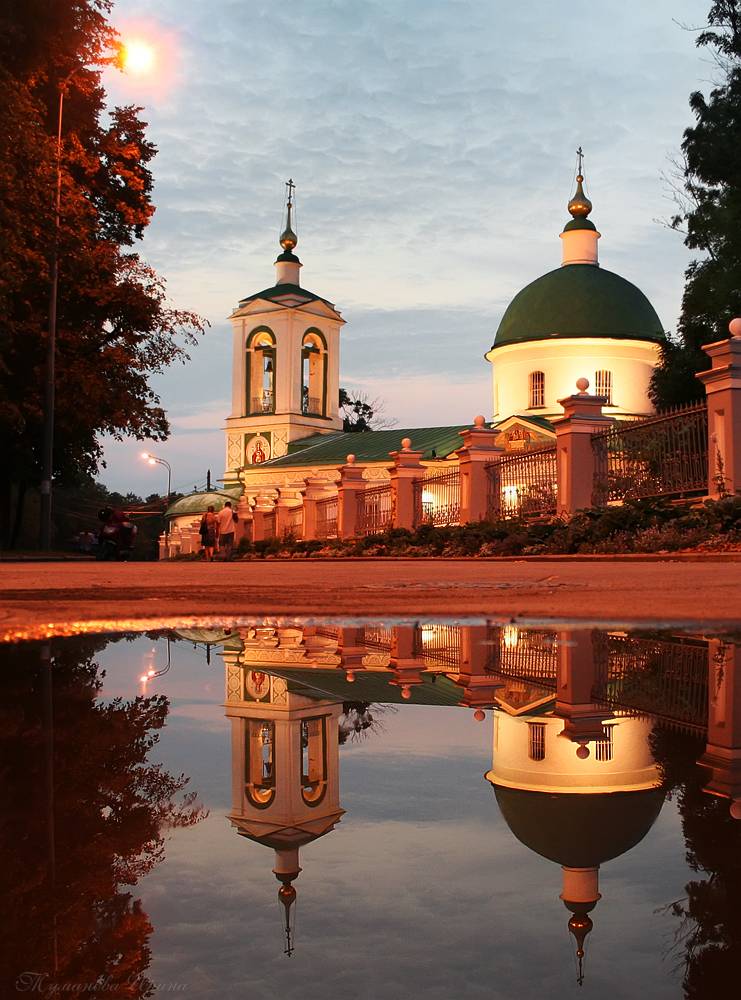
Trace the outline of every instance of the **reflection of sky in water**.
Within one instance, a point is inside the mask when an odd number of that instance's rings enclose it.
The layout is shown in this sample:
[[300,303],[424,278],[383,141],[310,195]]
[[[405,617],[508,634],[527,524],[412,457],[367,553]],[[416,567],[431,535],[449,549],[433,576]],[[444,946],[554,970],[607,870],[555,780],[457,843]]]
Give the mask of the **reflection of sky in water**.
[[[503,820],[484,774],[491,765],[491,712],[484,723],[475,723],[470,710],[405,705],[381,715],[383,731],[340,749],[342,821],[332,833],[301,850],[294,958],[284,958],[271,850],[239,837],[228,822],[231,773],[229,726],[224,716],[223,669],[218,654],[207,667],[203,651],[182,643],[173,646],[173,669],[152,688],[171,698],[171,713],[153,757],[177,773],[184,770],[212,815],[197,827],[177,832],[168,845],[166,860],[135,889],[154,925],[152,979],[160,983],[188,983],[187,995],[199,997],[423,997],[427,998],[540,996],[577,992],[572,942],[566,928],[569,915],[559,898],[562,871],[516,842]],[[662,960],[674,930],[673,919],[653,912],[682,893],[689,876],[684,860],[684,844],[675,808],[670,801],[645,839],[627,854],[601,867],[601,899],[594,911],[582,996],[634,997],[645,990],[651,997],[676,997],[681,991],[670,957]],[[165,643],[139,639],[112,645],[98,658],[107,671],[104,695],[131,697],[138,689],[141,657],[156,644],[158,661],[165,660]]]

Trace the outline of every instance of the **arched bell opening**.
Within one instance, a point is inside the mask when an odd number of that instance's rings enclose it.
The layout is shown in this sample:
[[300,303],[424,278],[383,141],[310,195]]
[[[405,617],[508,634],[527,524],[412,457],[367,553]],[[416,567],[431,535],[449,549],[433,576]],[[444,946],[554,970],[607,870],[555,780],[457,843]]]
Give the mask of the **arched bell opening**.
[[274,334],[266,328],[260,328],[250,334],[246,347],[246,370],[247,374],[246,397],[248,415],[269,414],[275,413],[276,359],[276,340]]
[[245,775],[245,792],[248,802],[258,808],[267,808],[275,799],[275,723],[269,720],[249,719],[246,721],[245,738],[245,756],[246,760]]
[[327,407],[327,347],[325,337],[317,330],[308,330],[302,338],[301,355],[301,405],[302,415],[326,417]]
[[301,720],[301,793],[303,801],[310,806],[317,806],[323,801],[327,788],[327,733],[326,716]]

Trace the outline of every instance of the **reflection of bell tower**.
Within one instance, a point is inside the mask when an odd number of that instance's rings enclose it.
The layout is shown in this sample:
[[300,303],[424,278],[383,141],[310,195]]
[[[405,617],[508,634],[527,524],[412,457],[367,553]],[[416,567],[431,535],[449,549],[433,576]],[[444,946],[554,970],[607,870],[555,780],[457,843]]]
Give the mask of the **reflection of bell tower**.
[[261,671],[249,669],[233,662],[226,665],[226,714],[232,725],[232,809],[228,817],[239,834],[274,851],[273,872],[281,885],[277,895],[285,910],[286,955],[293,952],[292,908],[297,898],[293,882],[301,872],[299,849],[330,832],[344,813],[339,804],[339,760],[338,721],[343,705],[327,700],[315,700],[289,692],[286,680]]
[[341,430],[342,422],[339,417],[339,333],[344,321],[331,302],[300,286],[299,271],[302,265],[295,252],[298,241],[293,213],[295,185],[289,180],[287,187],[285,226],[280,237],[281,252],[275,261],[276,277],[274,286],[242,299],[230,317],[233,329],[232,408],[226,423],[226,482],[236,482],[241,468],[284,455],[290,442],[308,436]]
[[[664,796],[648,740],[653,725],[649,720],[618,715],[591,702],[595,673],[591,632],[563,631],[557,636],[556,698],[543,699],[543,689],[533,691],[531,704],[507,703],[507,690],[496,695],[501,707],[495,712],[493,765],[486,776],[493,786],[499,807],[514,836],[529,849],[562,866],[562,901],[571,914],[567,926],[575,939],[578,964],[578,982],[582,982],[586,938],[593,926],[590,914],[601,897],[599,889],[599,866],[629,851],[645,837],[660,812]],[[521,633],[514,642],[524,639]]]

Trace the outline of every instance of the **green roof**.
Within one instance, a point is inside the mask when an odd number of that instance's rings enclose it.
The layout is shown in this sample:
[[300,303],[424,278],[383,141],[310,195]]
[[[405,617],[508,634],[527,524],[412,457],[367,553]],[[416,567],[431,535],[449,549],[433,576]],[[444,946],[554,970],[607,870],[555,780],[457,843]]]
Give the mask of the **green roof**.
[[583,217],[575,217],[565,224],[563,232],[566,232],[576,230],[587,230],[596,231],[596,227],[592,221]]
[[411,697],[407,700],[402,698],[400,686],[390,683],[394,676],[392,671],[372,671],[356,670],[354,682],[348,682],[343,671],[336,669],[276,670],[273,663],[265,663],[265,670],[288,681],[290,691],[312,698],[333,698],[344,701],[364,701],[375,703],[421,704],[443,706],[457,706],[463,696],[463,689],[443,674],[436,674],[434,683],[431,675],[423,675],[422,683],[410,685]]
[[661,322],[648,299],[637,287],[618,275],[592,264],[569,264],[545,274],[528,285],[517,294],[504,313],[495,337],[493,349],[511,344],[548,340],[556,338],[595,337],[642,340],[660,342],[665,339]]
[[284,296],[300,297],[307,302],[318,300],[323,302],[333,309],[335,308],[333,303],[326,299],[298,285],[287,283],[281,283],[239,300],[240,306],[246,303],[257,299],[276,300]]
[[517,839],[534,852],[563,866],[579,868],[596,866],[624,854],[644,838],[660,813],[665,793],[661,788],[629,792],[577,793],[552,793],[526,790],[494,785],[496,799],[507,824]]
[[209,505],[213,505],[216,511],[221,510],[227,500],[234,502],[240,498],[242,491],[241,485],[235,485],[222,490],[198,491],[182,497],[169,506],[165,513],[166,518],[191,514],[195,515],[206,511]]
[[459,433],[470,425],[457,425],[450,427],[418,428],[360,432],[356,433],[344,432],[311,436],[289,444],[287,455],[265,462],[260,468],[289,467],[300,465],[327,465],[336,466],[345,462],[348,454],[355,454],[358,464],[383,461],[389,462],[389,452],[400,450],[402,438],[410,437],[413,450],[422,451],[423,459],[444,458],[463,445]]

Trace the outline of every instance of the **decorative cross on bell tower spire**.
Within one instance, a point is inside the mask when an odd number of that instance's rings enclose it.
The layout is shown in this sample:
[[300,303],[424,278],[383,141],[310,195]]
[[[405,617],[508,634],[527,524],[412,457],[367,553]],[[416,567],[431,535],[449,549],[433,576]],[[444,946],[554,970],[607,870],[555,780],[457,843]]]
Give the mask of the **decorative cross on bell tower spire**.
[[583,187],[584,178],[583,169],[584,153],[580,145],[576,152],[577,162],[576,189],[567,206],[572,218],[567,222],[561,235],[563,256],[562,265],[577,264],[589,264],[598,266],[597,242],[600,235],[592,221],[588,217],[593,208],[592,203],[585,193]]
[[584,155],[581,145],[576,152],[577,158],[577,177],[576,175],[577,186],[575,194],[568,203],[568,210],[574,218],[586,218],[592,210],[592,203],[585,195],[582,185],[584,180],[583,171],[583,163]]
[[292,227],[293,196],[295,189],[295,184],[290,177],[286,184],[286,225],[280,237],[279,241],[281,246],[286,253],[291,253],[297,245],[298,238]]

